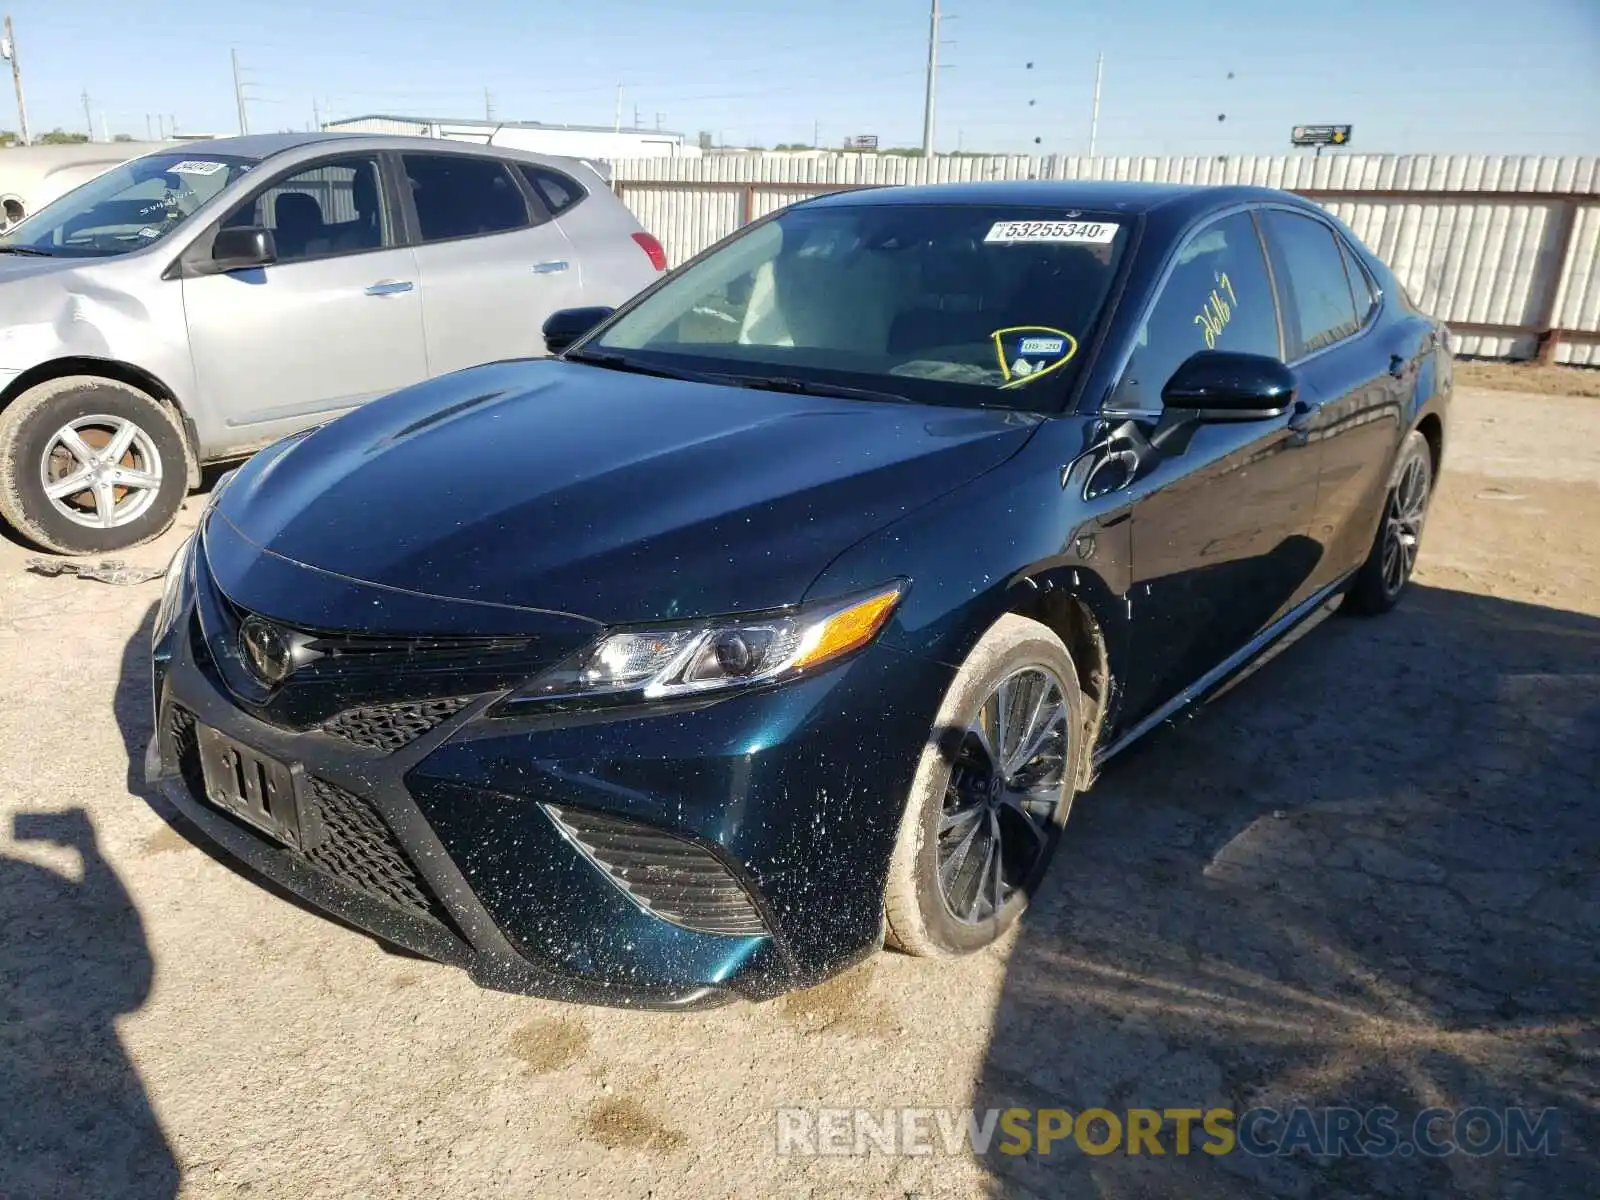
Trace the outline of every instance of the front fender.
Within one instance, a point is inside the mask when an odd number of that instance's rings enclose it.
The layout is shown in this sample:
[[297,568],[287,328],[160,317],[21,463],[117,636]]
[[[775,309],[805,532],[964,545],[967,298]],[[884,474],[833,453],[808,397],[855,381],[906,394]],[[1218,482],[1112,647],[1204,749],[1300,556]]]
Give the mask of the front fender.
[[1111,679],[1117,681],[1127,646],[1127,594],[1131,578],[1131,522],[1126,504],[1116,493],[1088,501],[1063,485],[1064,469],[1083,451],[1093,423],[1073,416],[1052,419],[1022,452],[1002,466],[867,537],[837,557],[808,590],[808,596],[840,595],[899,576],[911,579],[910,589],[880,639],[887,645],[957,667],[986,630],[1004,613],[1018,613],[1049,622],[1058,598],[1071,596],[1088,610],[1104,643]]

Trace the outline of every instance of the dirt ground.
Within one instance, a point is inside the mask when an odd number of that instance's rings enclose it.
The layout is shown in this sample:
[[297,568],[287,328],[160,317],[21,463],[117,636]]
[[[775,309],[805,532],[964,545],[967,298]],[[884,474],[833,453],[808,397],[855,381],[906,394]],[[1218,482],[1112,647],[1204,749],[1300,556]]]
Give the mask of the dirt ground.
[[[118,586],[25,573],[26,549],[0,540],[0,1197],[923,1197],[1576,1197],[1600,1193],[1600,406],[1595,400],[1463,389],[1415,588],[1388,618],[1331,620],[1225,697],[1115,762],[1075,810],[1067,841],[1034,910],[1005,944],[970,960],[941,964],[886,954],[819,988],[770,1003],[681,1016],[590,1009],[479,991],[456,971],[394,954],[257,886],[184,839],[143,786],[137,763],[150,732],[145,631],[161,585]],[[776,1107],[1277,1107],[1312,1105],[1561,1109],[1556,1155],[1344,1158],[1105,1154],[814,1157],[776,1153]],[[127,559],[162,562],[178,531]]]
[[1596,368],[1482,360],[1457,360],[1454,376],[1458,385],[1506,391],[1577,397],[1600,398],[1600,370]]

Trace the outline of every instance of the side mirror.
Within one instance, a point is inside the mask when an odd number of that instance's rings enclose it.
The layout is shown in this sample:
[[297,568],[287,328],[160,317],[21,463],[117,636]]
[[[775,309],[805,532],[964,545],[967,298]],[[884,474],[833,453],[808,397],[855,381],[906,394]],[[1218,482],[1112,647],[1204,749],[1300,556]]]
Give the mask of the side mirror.
[[597,306],[562,309],[552,313],[543,324],[542,331],[547,351],[552,355],[559,354],[610,317],[615,311],[613,307]]
[[1168,410],[1183,410],[1203,422],[1263,420],[1281,415],[1293,405],[1298,385],[1292,370],[1278,359],[1263,355],[1218,351],[1199,351],[1183,362],[1162,390],[1162,400]]
[[211,258],[205,265],[210,273],[220,273],[270,265],[278,261],[274,236],[271,231],[260,227],[236,227],[220,229],[213,238]]

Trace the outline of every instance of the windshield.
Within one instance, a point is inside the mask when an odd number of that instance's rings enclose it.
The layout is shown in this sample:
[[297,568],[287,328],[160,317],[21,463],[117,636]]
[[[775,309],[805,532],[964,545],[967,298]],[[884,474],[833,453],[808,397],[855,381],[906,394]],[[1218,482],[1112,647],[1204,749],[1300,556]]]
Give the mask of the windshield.
[[0,237],[0,250],[11,249],[55,256],[101,257],[123,253],[155,243],[181,225],[193,212],[254,165],[256,160],[200,153],[167,152],[134,159],[110,170],[55,200]]
[[1059,210],[976,205],[823,204],[786,211],[689,266],[576,352],[610,352],[642,366],[868,388],[922,402],[1059,412],[1082,361],[1129,234],[1128,218],[1097,217]]

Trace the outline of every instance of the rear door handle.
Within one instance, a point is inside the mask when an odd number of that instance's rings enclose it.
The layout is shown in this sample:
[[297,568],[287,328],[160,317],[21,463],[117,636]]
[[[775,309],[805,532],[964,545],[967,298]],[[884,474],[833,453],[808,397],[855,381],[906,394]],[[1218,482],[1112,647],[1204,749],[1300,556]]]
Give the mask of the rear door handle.
[[369,296],[384,296],[408,293],[414,289],[414,285],[411,281],[395,280],[383,280],[368,286],[365,290],[365,294]]
[[570,264],[563,260],[551,260],[534,264],[532,269],[536,273],[554,273],[566,271]]

